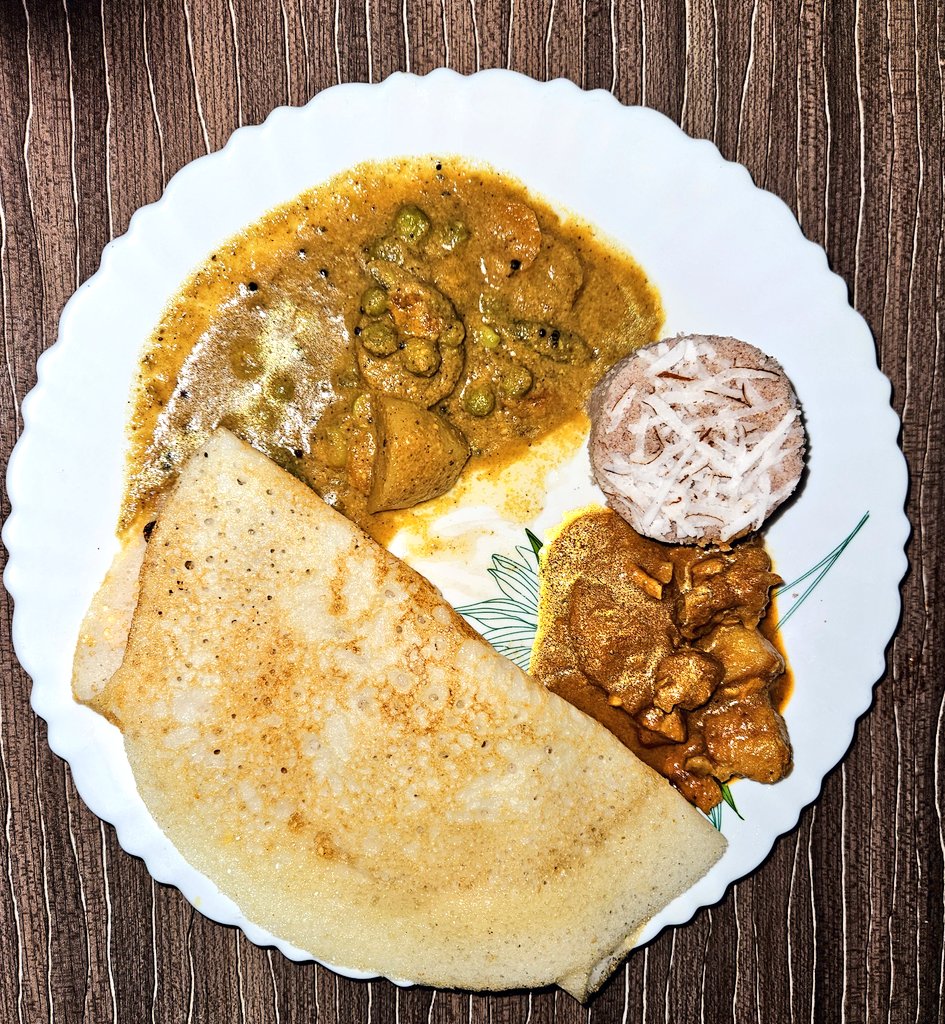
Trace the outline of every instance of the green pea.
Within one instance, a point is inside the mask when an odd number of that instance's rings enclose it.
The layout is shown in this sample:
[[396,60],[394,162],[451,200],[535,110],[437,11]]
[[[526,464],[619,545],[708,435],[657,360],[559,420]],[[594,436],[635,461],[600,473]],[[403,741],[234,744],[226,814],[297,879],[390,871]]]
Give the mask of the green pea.
[[417,376],[429,377],[435,374],[440,367],[441,359],[439,349],[430,342],[415,338],[409,338],[405,345],[402,358],[404,366],[408,371]]
[[443,247],[447,252],[451,252],[469,238],[470,232],[466,225],[461,221],[453,221],[444,226],[443,233]]
[[282,373],[273,377],[269,383],[268,390],[270,394],[275,400],[283,402],[290,402],[294,399],[296,392],[296,386],[292,376],[286,373]]
[[238,379],[247,380],[257,377],[263,372],[263,360],[256,339],[239,338],[229,346],[228,357],[231,370]]
[[360,331],[360,341],[368,352],[381,357],[388,356],[397,350],[398,345],[396,332],[392,324],[385,321],[373,321],[362,324]]
[[408,205],[401,208],[395,216],[393,224],[394,233],[404,242],[411,244],[416,244],[422,241],[430,231],[430,221],[426,214],[418,207],[413,205]]
[[360,385],[361,379],[357,368],[353,366],[349,366],[339,371],[337,375],[335,383],[337,388],[344,389],[356,388]]
[[463,396],[463,404],[466,411],[475,416],[480,417],[488,416],[495,408],[495,399],[493,391],[488,385],[474,384],[467,388]]
[[361,421],[370,423],[372,415],[372,405],[370,393],[361,393],[355,400],[352,407],[352,411],[355,417]]
[[449,324],[439,336],[439,342],[444,346],[448,348],[455,348],[460,346],[463,342],[466,333],[465,328],[462,322],[458,320]]
[[361,307],[364,313],[371,316],[379,316],[386,312],[388,308],[387,294],[382,288],[376,287],[371,287],[364,292],[361,301]]
[[484,349],[491,350],[495,350],[500,345],[500,336],[493,328],[484,324],[477,329],[477,339]]
[[374,241],[367,251],[371,259],[381,260],[402,266],[405,259],[404,245],[400,240],[388,237],[384,237]]
[[533,382],[533,376],[527,368],[519,366],[515,366],[504,375],[501,385],[503,394],[507,397],[514,398],[519,398],[523,396],[531,389]]
[[325,460],[331,468],[341,469],[345,467],[347,462],[348,445],[343,431],[336,427],[332,427],[327,430],[325,449]]

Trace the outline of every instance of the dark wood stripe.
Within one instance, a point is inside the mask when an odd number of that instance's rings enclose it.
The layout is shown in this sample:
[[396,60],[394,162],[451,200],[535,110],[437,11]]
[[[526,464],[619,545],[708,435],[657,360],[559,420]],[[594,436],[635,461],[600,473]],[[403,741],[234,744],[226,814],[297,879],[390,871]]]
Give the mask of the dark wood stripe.
[[945,1018],[943,958],[945,905],[945,666],[943,662],[943,407],[942,298],[945,288],[943,155],[945,7],[926,0],[803,0],[783,5],[764,0],[302,0],[3,0],[0,16],[0,446],[7,457],[21,429],[20,404],[35,379],[36,358],[55,338],[59,313],[72,290],[96,269],[103,245],[191,159],[222,147],[236,126],[261,121],[275,105],[303,102],[335,81],[376,81],[399,69],[512,67],[540,78],[560,76],[654,107],[747,166],[757,183],[783,198],[844,280],[875,335],[881,366],[891,379],[912,479],[908,508],[913,526],[901,628],[888,653],[888,668],[845,762],[828,777],[821,797],[760,868],[714,907],[633,955],[586,1010],[561,992],[485,996],[348,981],[312,964],[295,964],[198,915],[175,890],[154,883],[78,799],[68,769],[48,749],[44,724],[28,708],[29,681],[11,654],[9,597],[0,593],[0,930],[6,950],[0,973],[0,1021],[492,1021],[505,1022],[930,1021]]

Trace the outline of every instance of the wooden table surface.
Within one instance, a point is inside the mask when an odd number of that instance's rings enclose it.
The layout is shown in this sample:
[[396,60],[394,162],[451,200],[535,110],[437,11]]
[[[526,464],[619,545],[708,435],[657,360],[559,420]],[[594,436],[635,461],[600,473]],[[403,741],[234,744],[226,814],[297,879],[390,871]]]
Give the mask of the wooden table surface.
[[916,1021],[943,1019],[943,739],[943,443],[943,51],[945,8],[934,0],[612,0],[336,0],[3,1],[0,5],[0,251],[3,371],[0,387],[0,442],[5,462],[21,428],[20,403],[34,382],[36,358],[56,339],[57,320],[68,295],[96,269],[104,244],[124,231],[135,208],[155,200],[180,166],[223,145],[236,127],[261,121],[276,104],[300,104],[336,81],[377,81],[398,69],[511,67],[542,79],[559,76],[662,111],[694,136],[708,138],[790,206],[808,237],[822,245],[875,334],[880,365],[890,378],[910,469],[911,570],[903,586],[904,613],[870,712],[860,722],[849,756],[827,779],[821,796],[754,874],[733,886],[721,903],[634,953],[587,1009],[562,992],[485,996],[346,980],[312,964],[295,964],[200,916],[175,890],[155,883],[77,796],[67,765],[51,754],[10,643],[11,601],[2,593],[0,730],[0,1021],[447,1021]]

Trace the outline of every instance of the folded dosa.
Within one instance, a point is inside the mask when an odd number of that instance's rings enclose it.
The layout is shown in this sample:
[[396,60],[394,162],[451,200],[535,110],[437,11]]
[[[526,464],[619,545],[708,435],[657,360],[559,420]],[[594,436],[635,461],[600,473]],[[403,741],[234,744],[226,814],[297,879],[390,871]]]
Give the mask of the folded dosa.
[[608,975],[650,917],[699,878],[721,854],[725,840],[685,800],[598,724],[529,678],[468,627],[431,585],[276,465],[222,430],[186,465],[149,541],[140,578],[140,592],[122,665],[91,703],[120,727],[139,790],[155,819],[183,855],[234,900],[249,919],[323,960],[430,985],[492,990],[557,983],[582,999]]
[[83,703],[92,703],[123,660],[133,614],[138,600],[140,572],[146,549],[144,534],[136,533],[127,537],[114,558],[104,580],[95,594],[82,622],[73,662],[72,690],[76,699]]

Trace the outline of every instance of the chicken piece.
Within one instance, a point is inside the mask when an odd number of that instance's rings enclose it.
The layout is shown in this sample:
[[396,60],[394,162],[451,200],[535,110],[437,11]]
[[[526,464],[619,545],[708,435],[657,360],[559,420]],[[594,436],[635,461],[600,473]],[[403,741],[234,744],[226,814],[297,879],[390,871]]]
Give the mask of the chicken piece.
[[500,290],[511,318],[540,321],[546,323],[558,322],[571,311],[584,280],[584,269],[579,257],[567,244],[552,235],[545,234],[540,250],[526,273],[521,271],[511,276]]
[[785,666],[783,658],[773,645],[756,629],[737,624],[719,626],[698,642],[698,647],[712,656],[725,667],[721,682],[727,687],[753,679],[758,680],[762,687],[767,687],[784,672]]
[[609,586],[580,577],[575,583],[569,598],[567,624],[577,663],[583,671],[632,715],[653,703],[657,666],[675,647],[678,635],[672,622],[667,604],[648,595],[627,578],[620,581],[621,586]]
[[664,743],[668,741],[676,743],[684,742],[687,735],[685,720],[680,712],[675,710],[666,712],[655,706],[651,706],[643,711],[636,717],[642,728],[655,736],[649,738],[645,733],[641,733],[641,741],[645,743]]
[[657,670],[654,703],[657,708],[668,713],[678,706],[688,710],[698,708],[709,700],[723,677],[724,668],[715,657],[692,648],[683,648],[665,657],[660,663]]
[[676,787],[689,801],[697,806],[703,813],[708,814],[710,810],[722,801],[722,792],[718,782],[712,775],[701,775],[689,772],[681,769],[672,776],[672,782]]
[[730,552],[689,548],[680,551],[675,559],[677,568],[676,618],[683,635],[689,639],[700,637],[718,624],[739,623],[751,629],[757,626],[767,607],[770,588],[782,582],[781,578],[771,571],[770,559],[761,543],[749,542]]
[[395,264],[381,259],[369,263],[368,268],[375,280],[386,290],[390,314],[399,334],[408,337],[420,338],[435,343],[448,327],[456,322],[457,314],[450,300],[436,288]]
[[790,768],[792,756],[785,723],[765,694],[755,693],[736,699],[726,699],[710,705],[705,712],[699,714],[707,755],[714,764],[713,774],[722,781],[737,776],[749,778],[759,782],[772,783],[782,778]]
[[666,558],[664,547],[643,537],[628,528],[611,538],[611,543],[601,555],[599,568],[618,579],[628,579],[652,597],[662,598],[664,587],[672,582],[674,571],[673,563]]
[[623,647],[627,639],[623,636],[627,613],[619,606],[610,587],[579,579],[572,590],[569,603],[567,624],[578,665],[591,678],[603,686],[618,675],[624,662]]
[[[791,753],[783,721],[771,705],[770,688],[784,670],[783,658],[754,627],[767,604],[768,590],[776,579],[762,545],[752,540],[727,551],[672,547],[639,536],[613,512],[594,512],[575,519],[550,545],[543,570],[542,601],[555,610],[531,664],[536,677],[607,727],[706,813],[721,801],[721,783],[738,776],[774,782],[790,768]],[[690,613],[685,626],[700,639],[685,635],[675,618],[682,608]]]
[[526,270],[531,266],[542,246],[542,233],[535,213],[528,205],[515,201],[496,202],[490,211],[492,216],[486,229],[486,238],[482,239],[484,252],[481,263],[487,282],[493,285],[499,284],[508,278]]

